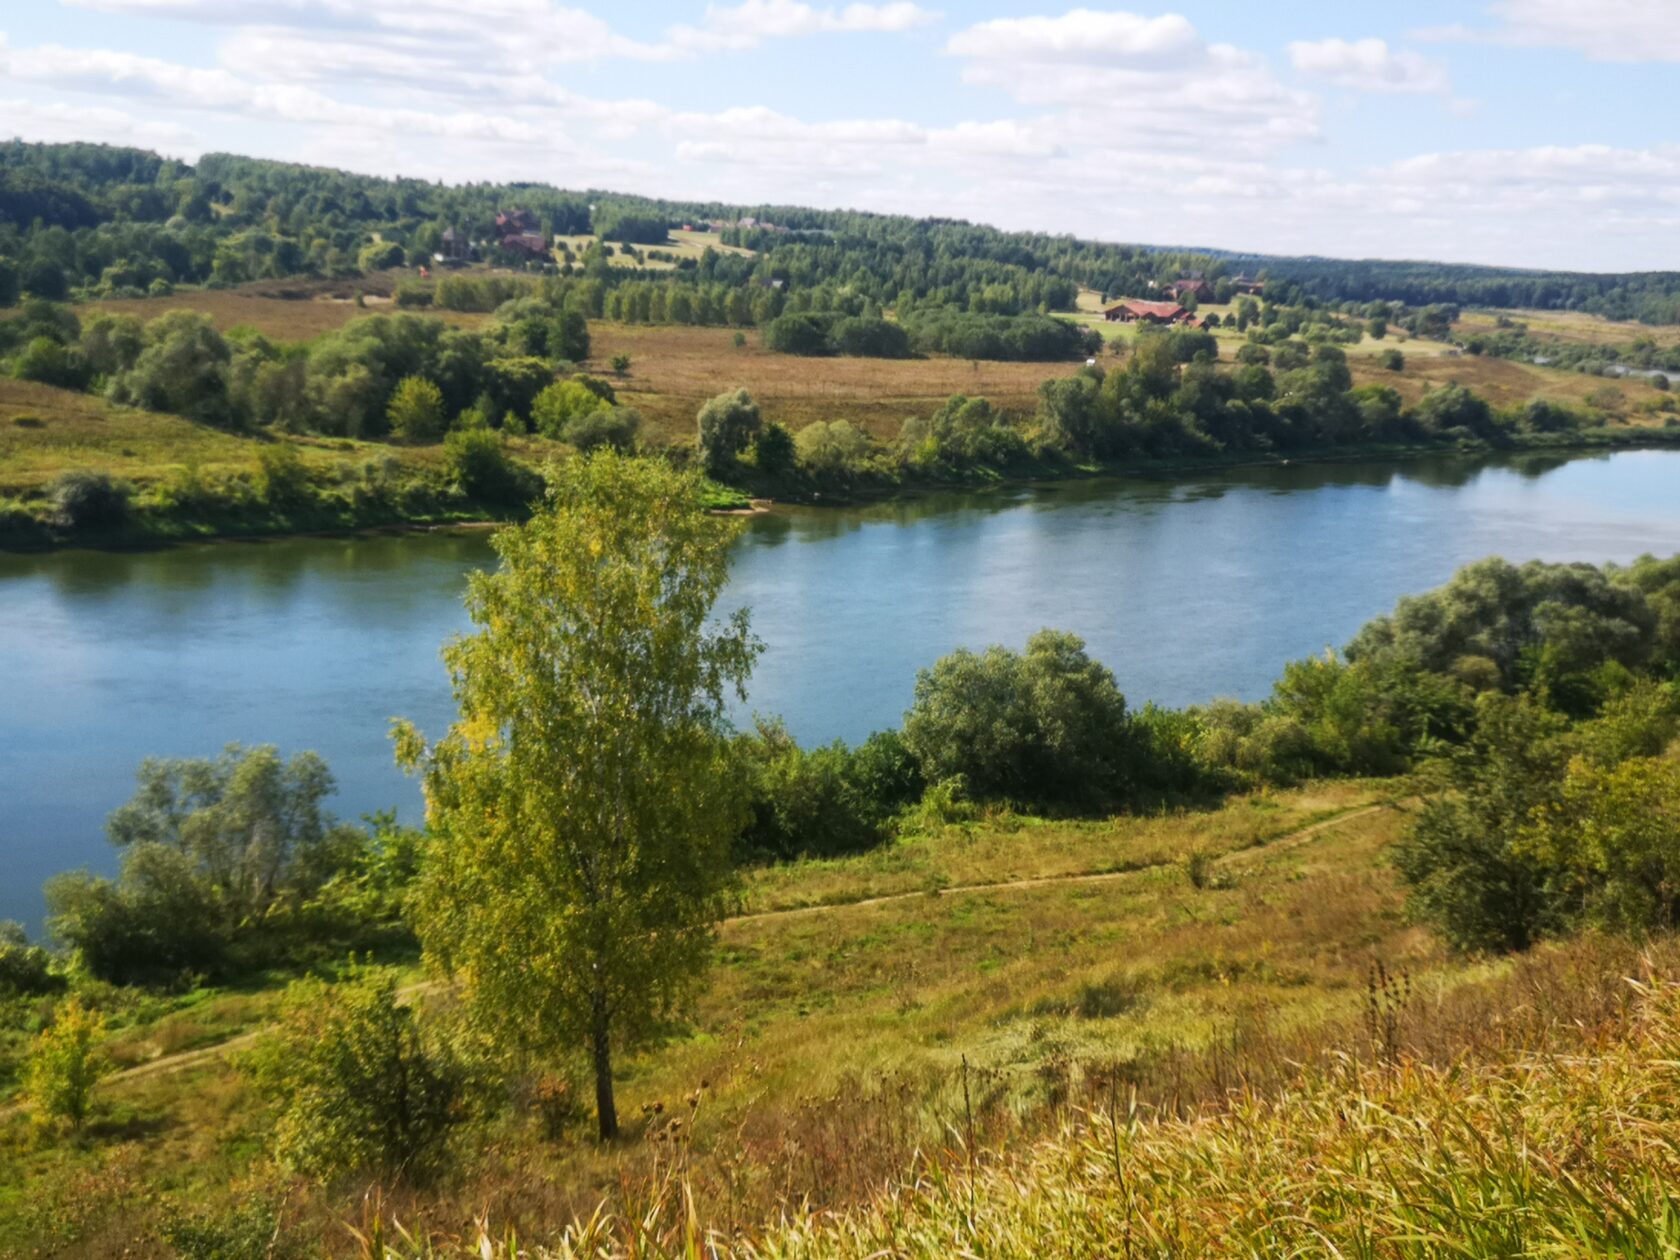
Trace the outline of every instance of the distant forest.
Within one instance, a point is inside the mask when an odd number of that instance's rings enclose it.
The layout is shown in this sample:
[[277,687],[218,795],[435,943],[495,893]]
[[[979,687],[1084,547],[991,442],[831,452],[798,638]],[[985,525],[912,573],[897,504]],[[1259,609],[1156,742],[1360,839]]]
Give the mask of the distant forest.
[[[719,242],[751,248],[751,259],[719,251],[677,261],[675,271],[610,265],[600,245],[556,261],[554,270],[598,278],[611,287],[656,278],[666,284],[811,292],[796,308],[871,315],[883,310],[944,308],[987,317],[1024,317],[1072,310],[1081,286],[1112,296],[1139,295],[1187,274],[1203,277],[1222,299],[1239,273],[1267,279],[1267,298],[1280,305],[1332,306],[1353,303],[1570,309],[1656,324],[1680,323],[1680,273],[1595,274],[1529,271],[1431,263],[1289,258],[1094,242],[1063,236],[1003,231],[963,221],[778,206],[654,200],[597,190],[566,191],[534,183],[442,185],[219,154],[189,164],[137,149],[88,144],[36,144],[0,143],[0,306],[22,299],[153,295],[183,284],[221,286],[291,276],[345,277],[430,260],[449,234],[474,243],[487,261],[531,269],[531,255],[503,248],[496,214],[518,208],[546,235],[599,233],[623,249],[658,250],[663,226],[708,222],[721,225]],[[755,323],[781,315],[779,298],[755,303]]]

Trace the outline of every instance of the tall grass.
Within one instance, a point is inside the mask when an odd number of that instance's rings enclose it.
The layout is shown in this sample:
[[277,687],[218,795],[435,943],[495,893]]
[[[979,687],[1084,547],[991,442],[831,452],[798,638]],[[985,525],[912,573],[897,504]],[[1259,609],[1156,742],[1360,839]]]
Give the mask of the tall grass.
[[368,1257],[735,1257],[739,1260],[888,1256],[1083,1257],[1324,1256],[1329,1257],[1674,1256],[1680,1247],[1680,950],[1666,944],[1643,959],[1618,946],[1588,942],[1539,954],[1475,995],[1460,994],[1425,1011],[1407,1007],[1404,983],[1375,975],[1372,1001],[1388,1014],[1337,1051],[1320,1053],[1275,1089],[1240,1073],[1223,1094],[1176,1113],[1115,1080],[1086,1105],[1065,1110],[1056,1130],[1025,1147],[991,1144],[955,1109],[945,1146],[859,1209],[817,1212],[793,1205],[772,1225],[740,1228],[709,1218],[705,1196],[677,1147],[557,1238],[514,1240],[483,1224],[460,1239],[438,1242],[403,1235],[380,1217],[359,1236]]

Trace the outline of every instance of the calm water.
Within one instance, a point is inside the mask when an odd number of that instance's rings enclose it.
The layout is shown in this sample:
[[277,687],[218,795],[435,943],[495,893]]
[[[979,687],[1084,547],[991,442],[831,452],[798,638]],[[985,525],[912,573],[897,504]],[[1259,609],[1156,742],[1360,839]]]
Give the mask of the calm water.
[[[767,649],[756,674],[750,707],[783,715],[803,742],[858,738],[900,719],[918,670],[957,645],[1020,644],[1041,625],[1072,629],[1115,671],[1129,699],[1178,705],[1224,695],[1260,698],[1284,661],[1343,642],[1367,619],[1482,555],[1600,562],[1680,551],[1680,452],[1637,452],[1584,461],[1456,462],[1241,471],[1168,482],[1119,480],[978,496],[950,495],[856,511],[790,511],[756,519],[739,551],[726,607],[747,604]],[[209,755],[231,740],[321,750],[340,778],[336,810],[346,817],[393,805],[417,814],[418,792],[394,770],[384,730],[391,715],[411,716],[437,734],[452,712],[437,647],[463,626],[462,575],[491,554],[479,533],[202,545],[144,554],[0,555],[0,916],[38,922],[42,879],[69,866],[115,867],[101,820],[129,794],[134,768],[144,755]]]

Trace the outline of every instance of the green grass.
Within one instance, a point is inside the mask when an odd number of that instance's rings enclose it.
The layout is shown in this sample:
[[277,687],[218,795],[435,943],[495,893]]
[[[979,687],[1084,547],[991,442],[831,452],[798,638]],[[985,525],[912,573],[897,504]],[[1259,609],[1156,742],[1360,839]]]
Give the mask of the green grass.
[[[1204,1059],[1253,1027],[1261,1009],[1270,1028],[1305,1037],[1356,1020],[1370,961],[1381,957],[1443,995],[1465,980],[1424,934],[1406,925],[1383,851],[1402,821],[1394,809],[1367,810],[1392,791],[1387,784],[1337,783],[1237,800],[1212,811],[1067,823],[1002,816],[913,836],[875,854],[749,872],[740,917],[721,927],[718,960],[690,1024],[665,1046],[623,1063],[621,1105],[632,1136],[604,1151],[581,1134],[554,1145],[528,1120],[502,1113],[474,1132],[457,1175],[436,1188],[397,1192],[390,1202],[410,1224],[447,1233],[482,1205],[523,1228],[555,1230],[627,1177],[642,1178],[667,1149],[658,1135],[697,1098],[686,1158],[706,1212],[761,1222],[789,1203],[854,1204],[944,1140],[967,1070],[988,1133],[1036,1133],[1120,1066],[1158,1096],[1209,1089]],[[184,1069],[108,1081],[91,1136],[80,1145],[43,1144],[20,1114],[0,1119],[0,1238],[53,1236],[89,1255],[113,1255],[155,1236],[165,1201],[227,1206],[231,1187],[288,1198],[301,1236],[343,1240],[334,1220],[356,1216],[356,1196],[291,1186],[263,1157],[263,1111],[225,1057],[210,1055]],[[125,1065],[209,1044],[261,1026],[275,997],[265,990],[164,1000],[149,1019],[124,1013],[109,1053]],[[1213,854],[1221,878],[1194,887],[1181,861],[1193,849]],[[450,1005],[446,991],[424,998],[433,1019]],[[1339,817],[1343,821],[1292,842],[1303,828]]]

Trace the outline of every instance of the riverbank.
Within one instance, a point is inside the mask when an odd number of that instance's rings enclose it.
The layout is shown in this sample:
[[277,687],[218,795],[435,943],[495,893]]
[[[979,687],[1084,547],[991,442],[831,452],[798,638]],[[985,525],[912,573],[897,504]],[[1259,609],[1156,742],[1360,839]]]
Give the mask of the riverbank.
[[[709,483],[705,506],[722,515],[759,515],[779,504],[817,508],[856,506],[942,493],[1076,482],[1108,477],[1158,478],[1251,468],[1312,466],[1370,462],[1407,462],[1427,458],[1535,454],[1567,459],[1624,450],[1680,448],[1680,426],[1608,428],[1565,434],[1516,435],[1503,442],[1381,443],[1302,448],[1283,453],[1241,451],[1082,463],[1038,459],[1001,471],[989,469],[940,477],[865,475],[825,480],[806,475],[761,479],[746,469],[740,485]],[[117,524],[78,529],[58,524],[41,512],[0,504],[0,551],[31,553],[75,547],[109,550],[132,550],[220,539],[278,539],[448,527],[488,526],[524,518],[526,501],[508,506],[435,486],[430,493],[370,494],[358,487],[321,487],[318,494],[275,503],[247,497],[221,503],[143,502]]]

